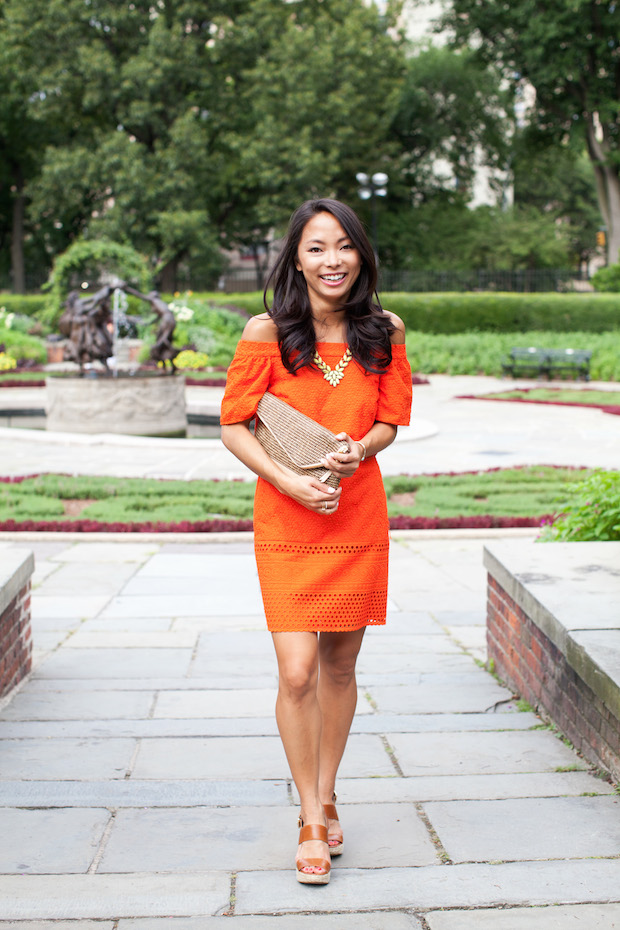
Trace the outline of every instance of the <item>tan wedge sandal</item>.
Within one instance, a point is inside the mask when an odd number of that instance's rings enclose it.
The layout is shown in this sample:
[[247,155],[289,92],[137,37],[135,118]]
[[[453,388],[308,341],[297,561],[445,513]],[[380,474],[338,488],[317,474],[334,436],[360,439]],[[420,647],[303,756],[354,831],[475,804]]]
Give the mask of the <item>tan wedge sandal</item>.
[[[337,856],[342,854],[344,850],[344,841],[337,834],[328,835],[328,844],[330,852],[330,856]],[[339,820],[335,804],[337,797],[335,791],[331,803],[323,805],[326,816],[329,820]]]
[[[330,872],[331,864],[329,858],[300,858],[296,858],[296,878],[300,883],[311,884],[328,884],[330,880]],[[328,844],[327,828],[323,825],[313,824],[304,825],[300,817],[299,820],[300,831],[299,844],[312,840],[317,840]],[[303,868],[320,868],[322,872],[303,872]]]

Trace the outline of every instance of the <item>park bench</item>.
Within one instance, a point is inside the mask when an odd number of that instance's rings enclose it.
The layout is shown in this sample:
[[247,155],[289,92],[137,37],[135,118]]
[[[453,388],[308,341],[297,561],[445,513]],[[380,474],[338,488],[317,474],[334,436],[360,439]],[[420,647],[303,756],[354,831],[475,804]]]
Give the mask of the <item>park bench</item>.
[[512,377],[525,376],[550,379],[556,375],[571,374],[588,381],[591,351],[587,350],[563,349],[544,349],[533,347],[524,348],[514,347],[507,356],[502,359],[502,373]]

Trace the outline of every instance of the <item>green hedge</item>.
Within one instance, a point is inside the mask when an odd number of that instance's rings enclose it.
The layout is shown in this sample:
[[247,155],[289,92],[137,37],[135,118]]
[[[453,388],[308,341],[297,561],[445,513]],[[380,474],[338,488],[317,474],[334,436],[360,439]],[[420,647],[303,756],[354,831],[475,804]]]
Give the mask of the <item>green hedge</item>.
[[[409,330],[431,333],[457,333],[477,330],[501,333],[522,333],[530,331],[579,332],[600,333],[620,328],[620,295],[603,293],[572,294],[540,293],[432,293],[389,293],[381,296],[385,307],[401,316]],[[192,295],[196,299],[205,299],[214,304],[236,306],[253,315],[263,312],[262,293],[223,294],[218,292]],[[5,294],[0,296],[0,306],[5,306],[8,311],[40,316],[46,300],[45,296],[26,296]]]
[[620,328],[620,298],[611,294],[501,293],[484,292],[480,293],[462,293],[386,294],[383,299],[385,307],[400,316],[408,329],[431,333],[457,333],[474,330],[500,333],[537,331],[572,332],[577,331],[599,333]]
[[[620,327],[620,297],[612,294],[504,293],[489,292],[453,293],[430,293],[387,293],[381,296],[384,306],[401,317],[408,329],[432,333],[456,333],[475,330],[501,332],[524,332],[529,330],[605,332]],[[211,294],[205,295],[215,303],[235,305],[254,315],[263,312],[262,294],[256,292],[247,294]]]
[[425,374],[442,373],[453,375],[502,375],[501,360],[513,346],[566,349],[571,348],[592,350],[590,373],[592,380],[611,381],[620,381],[620,328],[606,333],[532,331],[517,333],[471,332],[441,334],[407,331],[407,354],[414,372],[420,372]]
[[6,293],[0,294],[0,308],[4,307],[9,313],[14,313],[21,314],[37,318],[41,316],[47,299],[45,295],[22,295]]

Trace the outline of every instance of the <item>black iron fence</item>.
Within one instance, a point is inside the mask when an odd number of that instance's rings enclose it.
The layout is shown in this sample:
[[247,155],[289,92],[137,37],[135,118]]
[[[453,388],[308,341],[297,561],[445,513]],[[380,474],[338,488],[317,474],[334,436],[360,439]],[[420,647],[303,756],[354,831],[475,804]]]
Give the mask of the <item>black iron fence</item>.
[[[555,269],[509,270],[396,270],[381,268],[379,275],[379,291],[384,292],[437,292],[448,291],[559,292],[589,289],[589,275],[587,270]],[[228,269],[217,282],[190,281],[190,276],[178,283],[179,290],[191,289],[195,291],[217,289],[226,293],[253,292],[261,289],[267,273],[257,273],[256,268]],[[47,272],[35,273],[27,275],[26,288],[29,293],[38,291],[47,278]],[[10,275],[0,275],[0,291],[11,291]]]
[[[429,270],[401,271],[382,268],[379,275],[379,291],[394,292],[490,291],[535,292],[553,291],[557,292],[588,289],[589,276],[587,270],[555,269],[511,270],[462,270]],[[223,274],[219,283],[219,289],[227,293],[256,291],[258,287],[257,272],[253,269],[231,269]]]

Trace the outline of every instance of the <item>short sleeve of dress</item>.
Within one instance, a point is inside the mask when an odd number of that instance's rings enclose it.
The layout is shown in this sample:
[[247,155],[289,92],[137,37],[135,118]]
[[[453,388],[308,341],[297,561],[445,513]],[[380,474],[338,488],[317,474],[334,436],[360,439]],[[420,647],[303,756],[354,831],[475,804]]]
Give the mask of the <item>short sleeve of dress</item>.
[[392,345],[392,361],[386,372],[380,376],[378,405],[376,415],[376,420],[394,425],[408,425],[410,421],[412,398],[412,377],[410,365],[406,353],[406,345]]
[[274,343],[249,341],[241,340],[238,345],[232,362],[228,369],[226,387],[221,406],[220,421],[222,425],[236,423],[250,419],[255,415],[258,403],[264,393],[268,390],[270,382],[272,362],[279,353],[278,345]]

